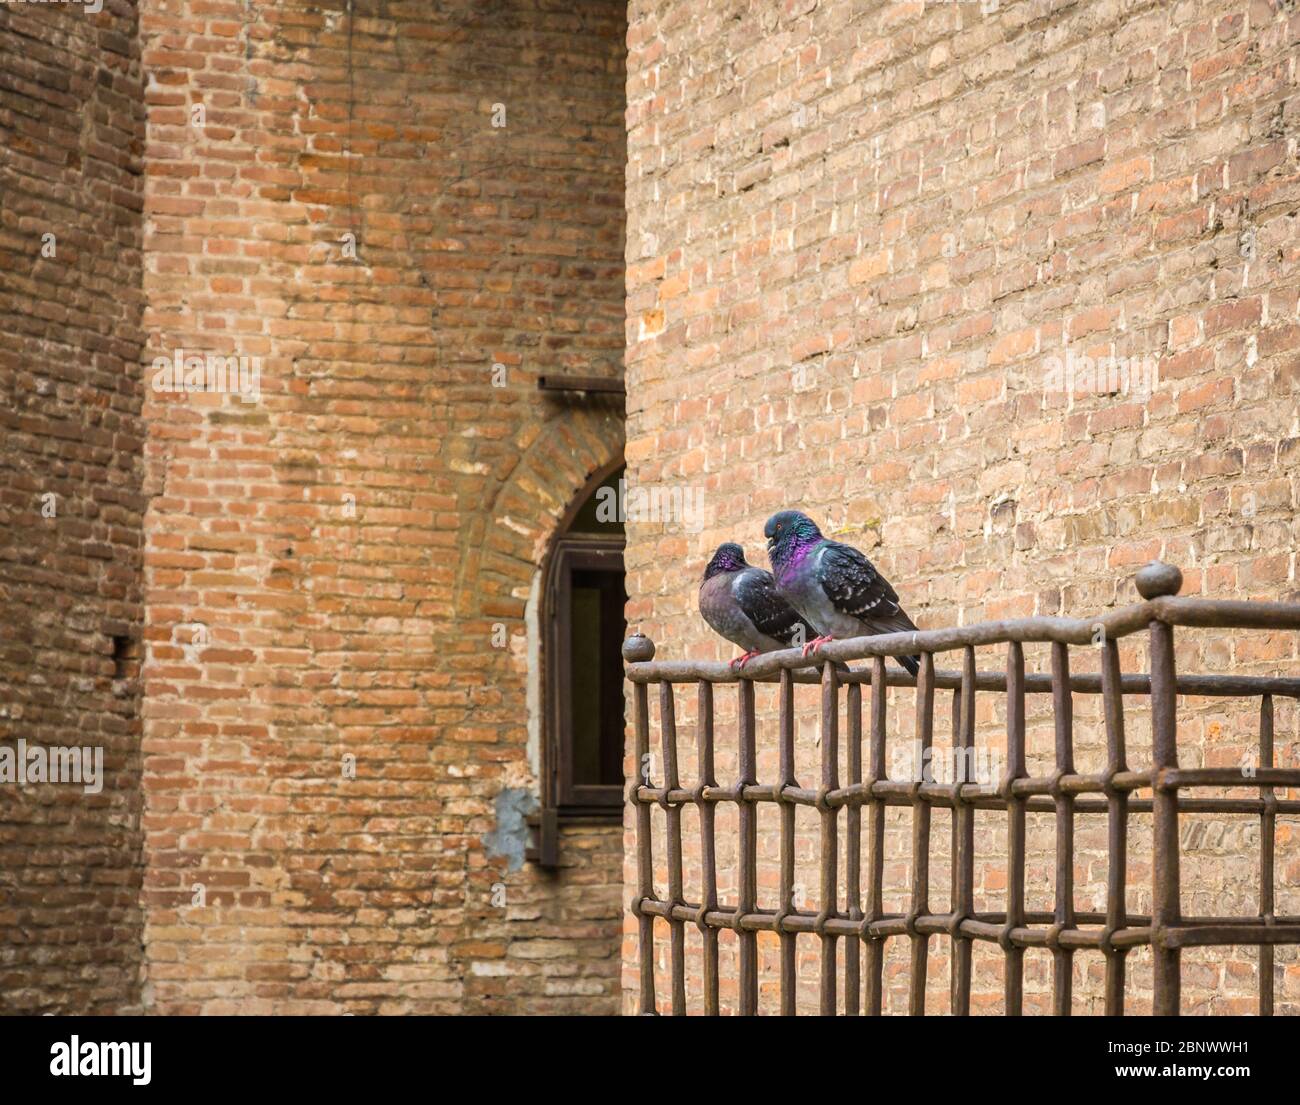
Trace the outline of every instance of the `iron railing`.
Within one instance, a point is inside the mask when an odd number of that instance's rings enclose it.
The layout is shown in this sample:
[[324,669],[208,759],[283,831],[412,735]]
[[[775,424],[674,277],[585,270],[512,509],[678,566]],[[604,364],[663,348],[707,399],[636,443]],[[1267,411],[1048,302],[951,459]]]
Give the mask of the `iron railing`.
[[[1274,787],[1300,787],[1300,769],[1273,767],[1273,698],[1300,698],[1300,678],[1175,674],[1174,626],[1300,630],[1300,604],[1178,598],[1182,573],[1157,562],[1136,575],[1141,603],[1089,620],[1042,617],[832,642],[822,648],[820,680],[796,648],[755,658],[739,677],[726,663],[653,661],[654,645],[644,637],[630,637],[623,647],[634,706],[635,761],[644,770],[627,788],[634,809],[638,889],[630,908],[639,921],[640,1012],[656,1014],[655,925],[666,921],[671,981],[668,1011],[687,1013],[685,926],[697,926],[703,943],[703,1013],[719,1014],[719,933],[732,929],[738,944],[737,1008],[743,1016],[758,1013],[760,931],[778,934],[780,1013],[795,1013],[797,939],[814,937],[820,944],[820,1012],[837,1013],[840,944],[843,948],[843,1012],[881,1014],[886,940],[910,941],[909,1012],[924,1014],[930,938],[951,937],[950,994],[952,1013],[970,1014],[974,942],[994,943],[1004,955],[1003,997],[1006,1014],[1022,1012],[1025,950],[1039,947],[1051,951],[1053,1013],[1070,1013],[1074,953],[1091,949],[1105,956],[1104,1009],[1109,1016],[1124,1013],[1126,956],[1147,945],[1153,958],[1152,1010],[1163,1016],[1180,1012],[1181,949],[1199,946],[1259,945],[1259,1013],[1273,1013],[1274,945],[1300,943],[1300,916],[1275,915],[1275,831],[1278,814],[1300,814],[1300,800],[1276,797]],[[975,752],[977,690],[1006,694],[1006,766],[998,785],[888,778],[887,686],[916,687],[916,737],[924,749],[933,747],[935,690],[953,690],[953,745],[969,756]],[[1255,815],[1260,827],[1258,913],[1253,916],[1185,916],[1180,906],[1179,813]],[[1177,698],[1179,694],[1259,698],[1258,766],[1252,773],[1229,767],[1179,768]],[[1006,810],[1007,825],[1005,909],[994,913],[974,910],[975,811]],[[1077,911],[1074,898],[1075,818],[1081,815],[1106,816],[1108,865],[1105,912]],[[1050,913],[1025,910],[1026,813],[1055,812],[1055,907]],[[912,808],[910,907],[905,913],[885,912],[884,857],[887,806]],[[821,681],[820,786],[800,785],[795,776],[795,683]],[[1150,813],[1153,843],[1151,916],[1129,914],[1125,898],[1130,815]],[[1074,767],[1073,694],[1101,694],[1108,766],[1099,774],[1079,774]],[[800,909],[796,900],[795,812],[800,805],[817,810],[820,822],[819,910]],[[779,683],[779,780],[762,784],[756,772],[755,681]],[[729,683],[738,686],[738,779],[726,785],[715,778],[714,686]],[[1054,772],[1029,778],[1025,759],[1027,694],[1051,694],[1055,731]],[[757,906],[758,808],[773,802],[780,817],[780,884],[776,909]],[[931,817],[935,807],[951,811],[951,911],[930,908]],[[680,785],[674,686],[697,685],[697,785]],[[1149,696],[1152,725],[1151,770],[1130,770],[1126,755],[1123,695]],[[735,804],[739,831],[735,901],[719,901],[715,820],[722,803]],[[699,814],[699,898],[686,899],[681,812],[692,804]],[[1149,634],[1150,674],[1121,674],[1117,641],[1142,630]],[[651,812],[663,809],[668,897],[655,895]],[[647,687],[658,683],[662,778],[654,782]],[[1100,645],[1100,673],[1070,674],[1070,645]],[[1023,644],[1051,643],[1051,674],[1025,674]],[[976,671],[976,646],[1006,644],[1006,673]],[[1183,791],[1246,786],[1259,791],[1255,797],[1192,797]],[[839,693],[845,687],[847,779],[840,779]],[[885,666],[885,656],[920,655],[918,676]],[[955,649],[963,653],[960,671],[936,671],[934,655]],[[869,844],[864,903],[861,849],[864,813]],[[863,755],[863,687],[870,685],[867,749]],[[831,662],[873,658],[869,670],[846,671]],[[839,886],[841,830],[846,848],[843,895]]]

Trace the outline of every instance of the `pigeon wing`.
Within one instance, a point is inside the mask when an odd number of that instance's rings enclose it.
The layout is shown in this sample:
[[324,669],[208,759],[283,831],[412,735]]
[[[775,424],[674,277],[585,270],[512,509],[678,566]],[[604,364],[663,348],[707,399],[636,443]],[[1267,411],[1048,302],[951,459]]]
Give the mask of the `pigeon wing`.
[[800,616],[778,592],[772,574],[760,569],[752,569],[741,574],[734,585],[734,594],[739,605],[758,631],[788,646],[794,640],[810,641],[818,635],[816,630]]
[[818,578],[824,592],[835,609],[842,614],[873,623],[892,621],[901,611],[896,592],[863,553],[853,547],[829,541],[824,547],[819,564]]

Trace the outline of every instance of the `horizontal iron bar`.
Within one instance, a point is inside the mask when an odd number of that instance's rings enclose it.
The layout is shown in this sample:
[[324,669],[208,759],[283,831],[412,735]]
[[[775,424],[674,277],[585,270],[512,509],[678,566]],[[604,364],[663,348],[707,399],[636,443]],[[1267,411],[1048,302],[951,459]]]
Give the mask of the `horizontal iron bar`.
[[[626,669],[627,678],[633,683],[692,683],[703,681],[718,684],[737,683],[744,679],[759,683],[779,682],[779,672],[763,675],[754,674],[758,660],[749,662],[742,676],[725,663],[709,661],[664,661],[629,665]],[[1300,698],[1300,679],[1277,676],[1233,676],[1187,674],[1175,678],[1178,694],[1212,697],[1234,697],[1271,695]],[[1087,694],[1102,694],[1100,673],[1079,673],[1069,676],[1070,691]],[[1123,695],[1150,695],[1150,675],[1143,673],[1122,675],[1120,685]],[[976,674],[975,687],[981,691],[1006,691],[1005,672],[983,671]],[[1043,673],[1026,673],[1024,686],[1027,693],[1048,694],[1053,691],[1051,675]],[[934,684],[937,689],[961,689],[961,672],[955,669],[934,669]],[[872,677],[870,670],[854,669],[836,674],[837,684],[870,684]],[[900,669],[888,669],[885,682],[888,686],[915,687],[917,678]],[[821,684],[822,678],[818,671],[796,668],[792,675],[794,683]],[[762,658],[780,655],[774,652]]]
[[[831,808],[861,806],[877,800],[891,807],[911,807],[913,791],[933,806],[950,809],[954,804],[953,785],[937,783],[920,784],[893,779],[841,787],[827,792],[827,803]],[[816,807],[819,790],[794,786],[782,787],[782,797],[778,798],[776,784],[749,784],[742,787],[706,786],[698,796],[706,803],[754,801]],[[1179,813],[1263,814],[1266,810],[1265,798],[1196,798],[1178,797]],[[687,805],[697,802],[697,791],[692,788],[662,788],[642,785],[636,788],[633,799],[648,805]],[[994,789],[974,784],[962,784],[961,804],[977,809],[1006,810],[1006,799]],[[1051,795],[1031,793],[1034,786],[1051,784],[1046,780],[1017,780],[1013,783],[1012,794],[1030,793],[1026,800],[1028,812],[1053,812],[1057,807]],[[1072,806],[1075,813],[1104,814],[1110,811],[1106,798],[1077,798]],[[1274,799],[1269,805],[1279,814],[1300,814],[1300,799]],[[1117,791],[1149,786],[1149,782],[1138,782],[1130,786],[1121,785],[1122,780],[1149,778],[1145,773],[1120,773],[1115,776]],[[1127,806],[1132,813],[1151,813],[1152,799],[1130,798]],[[1074,780],[1101,778],[1097,776],[1073,776]],[[1258,782],[1260,786],[1274,785],[1265,779]],[[1091,789],[1093,793],[1103,790],[1100,785]],[[1233,785],[1251,785],[1245,780]],[[1300,775],[1292,769],[1290,775]]]
[[[1114,640],[1142,630],[1157,621],[1173,625],[1226,628],[1264,628],[1300,630],[1300,603],[1276,603],[1165,596],[1086,619],[1039,617],[977,623],[970,626],[875,635],[831,641],[820,647],[818,659],[847,662],[877,656],[907,656],[922,652],[940,653],[964,647],[1017,642],[1057,642],[1088,646],[1099,640]],[[697,661],[650,661],[628,665],[627,676],[634,682],[684,682],[704,679],[713,682],[734,682],[740,677],[724,663]],[[798,647],[765,653],[747,663],[744,678],[761,681],[766,677],[777,677],[782,669],[809,668],[809,661]],[[1249,693],[1300,694],[1300,681],[1283,681],[1284,688]],[[1203,676],[1209,688],[1235,677]],[[960,686],[959,673],[947,673],[957,681],[936,686]],[[979,689],[1004,689],[1004,682]],[[910,677],[905,681],[897,685],[915,685]],[[1215,693],[1212,689],[1189,693]]]
[[[791,911],[779,917],[777,910],[755,909],[736,917],[736,911],[721,905],[700,915],[699,905],[684,902],[676,904],[658,899],[640,899],[632,903],[633,914],[704,924],[708,928],[752,932],[767,931],[878,939],[911,935],[959,935],[999,943],[1007,932],[1004,913],[982,913],[957,920],[953,914],[925,914],[914,918],[903,914],[889,914],[877,919],[854,919],[836,912],[827,916],[808,911]],[[1279,944],[1300,944],[1300,917],[1280,917],[1268,924],[1257,918],[1186,917],[1163,933],[1164,946]],[[1076,925],[1055,930],[1061,947],[1101,950],[1107,945],[1105,928],[1078,925],[1104,926],[1105,913],[1079,912],[1075,914]],[[1050,947],[1055,914],[1044,912],[1025,912],[1026,925],[1013,927],[1008,935],[1012,944],[1019,947]],[[1150,917],[1129,915],[1127,925],[1111,933],[1110,942],[1114,948],[1131,948],[1151,943]]]
[[1160,773],[1158,783],[1162,790],[1182,787],[1262,787],[1267,786],[1300,787],[1300,769],[1255,767],[1248,778],[1240,768],[1195,768],[1191,769],[1175,768],[1166,769]]

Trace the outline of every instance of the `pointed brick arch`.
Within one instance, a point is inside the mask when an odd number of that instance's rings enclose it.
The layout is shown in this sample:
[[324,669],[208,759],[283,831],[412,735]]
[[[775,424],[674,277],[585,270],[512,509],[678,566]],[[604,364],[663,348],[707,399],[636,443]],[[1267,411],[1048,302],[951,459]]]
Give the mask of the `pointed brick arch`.
[[622,412],[606,402],[589,405],[572,404],[561,416],[545,423],[490,502],[474,515],[462,538],[454,601],[456,616],[461,619],[481,617],[522,617],[534,574],[542,565],[552,538],[579,494],[595,474],[614,470],[623,460],[624,424]]

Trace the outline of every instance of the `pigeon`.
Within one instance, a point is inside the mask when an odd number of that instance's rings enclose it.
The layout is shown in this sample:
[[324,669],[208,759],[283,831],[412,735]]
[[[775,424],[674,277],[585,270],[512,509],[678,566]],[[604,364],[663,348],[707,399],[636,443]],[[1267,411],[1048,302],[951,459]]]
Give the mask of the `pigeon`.
[[761,653],[800,645],[818,636],[818,630],[803,618],[778,594],[772,575],[765,570],[749,565],[740,545],[728,541],[718,547],[706,568],[699,592],[699,610],[704,619],[719,635],[746,650],[744,655],[730,662],[733,669],[743,669],[746,663]]
[[[916,626],[900,606],[896,592],[862,552],[850,546],[825,538],[813,521],[801,512],[786,509],[769,518],[764,529],[777,592],[805,619],[827,631],[804,645],[805,655],[831,639],[918,630]],[[901,656],[895,659],[913,675],[919,672],[919,656]]]

